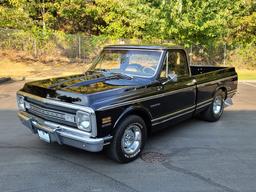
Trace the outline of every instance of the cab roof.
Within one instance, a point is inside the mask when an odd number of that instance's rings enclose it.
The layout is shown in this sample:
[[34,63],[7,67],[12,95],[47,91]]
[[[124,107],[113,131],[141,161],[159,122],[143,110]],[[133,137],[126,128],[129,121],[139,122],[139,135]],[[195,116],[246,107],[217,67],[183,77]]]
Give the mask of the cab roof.
[[124,45],[109,45],[104,47],[104,49],[140,49],[157,50],[161,50],[178,49],[184,49],[184,48],[180,46],[176,46],[162,45],[128,45],[122,44]]

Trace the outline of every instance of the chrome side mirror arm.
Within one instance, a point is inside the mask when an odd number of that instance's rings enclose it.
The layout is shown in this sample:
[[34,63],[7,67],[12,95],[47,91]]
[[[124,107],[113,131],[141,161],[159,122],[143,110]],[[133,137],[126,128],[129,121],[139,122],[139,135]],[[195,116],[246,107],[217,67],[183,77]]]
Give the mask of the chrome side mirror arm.
[[169,82],[177,82],[178,78],[177,79],[177,74],[173,73],[169,73],[171,74],[168,74],[168,79],[162,83],[164,85],[168,83]]

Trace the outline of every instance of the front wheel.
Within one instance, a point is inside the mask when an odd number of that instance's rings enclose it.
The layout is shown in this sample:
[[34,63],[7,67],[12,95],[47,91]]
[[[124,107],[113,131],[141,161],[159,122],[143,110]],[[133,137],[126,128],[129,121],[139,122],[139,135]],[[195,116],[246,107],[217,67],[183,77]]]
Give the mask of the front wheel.
[[206,110],[201,113],[201,117],[205,120],[211,122],[213,122],[218,121],[223,113],[224,109],[224,106],[225,92],[221,91],[223,90],[218,90],[215,94],[215,95],[211,104]]
[[116,132],[112,141],[108,149],[108,154],[110,158],[116,161],[123,163],[127,163],[136,159],[140,154],[144,147],[146,139],[147,132],[146,130],[146,126],[144,120],[140,117],[135,115],[131,115],[126,118],[117,128]]

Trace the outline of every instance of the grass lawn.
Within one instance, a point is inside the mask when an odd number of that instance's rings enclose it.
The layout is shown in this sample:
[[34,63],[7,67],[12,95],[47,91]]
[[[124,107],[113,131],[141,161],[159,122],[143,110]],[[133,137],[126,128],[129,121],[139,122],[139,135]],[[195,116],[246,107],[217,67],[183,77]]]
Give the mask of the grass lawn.
[[256,70],[237,70],[239,80],[256,80]]

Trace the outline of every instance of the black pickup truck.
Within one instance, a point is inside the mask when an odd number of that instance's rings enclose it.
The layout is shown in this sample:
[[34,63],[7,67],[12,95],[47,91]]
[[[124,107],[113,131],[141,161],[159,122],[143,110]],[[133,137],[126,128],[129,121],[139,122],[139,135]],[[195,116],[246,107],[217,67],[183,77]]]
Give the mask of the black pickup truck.
[[86,72],[78,75],[43,80],[26,83],[22,89],[17,92],[17,103],[19,110],[18,115],[22,122],[26,126],[41,139],[47,142],[55,142],[68,145],[88,151],[97,152],[106,149],[110,157],[119,162],[129,162],[137,158],[143,149],[148,135],[157,130],[171,126],[176,123],[195,116],[210,122],[218,121],[223,112],[224,106],[232,104],[231,98],[236,93],[238,76],[233,67],[195,66],[189,66],[188,58],[185,50],[179,47],[154,46],[114,45],[105,47],[95,61]]

